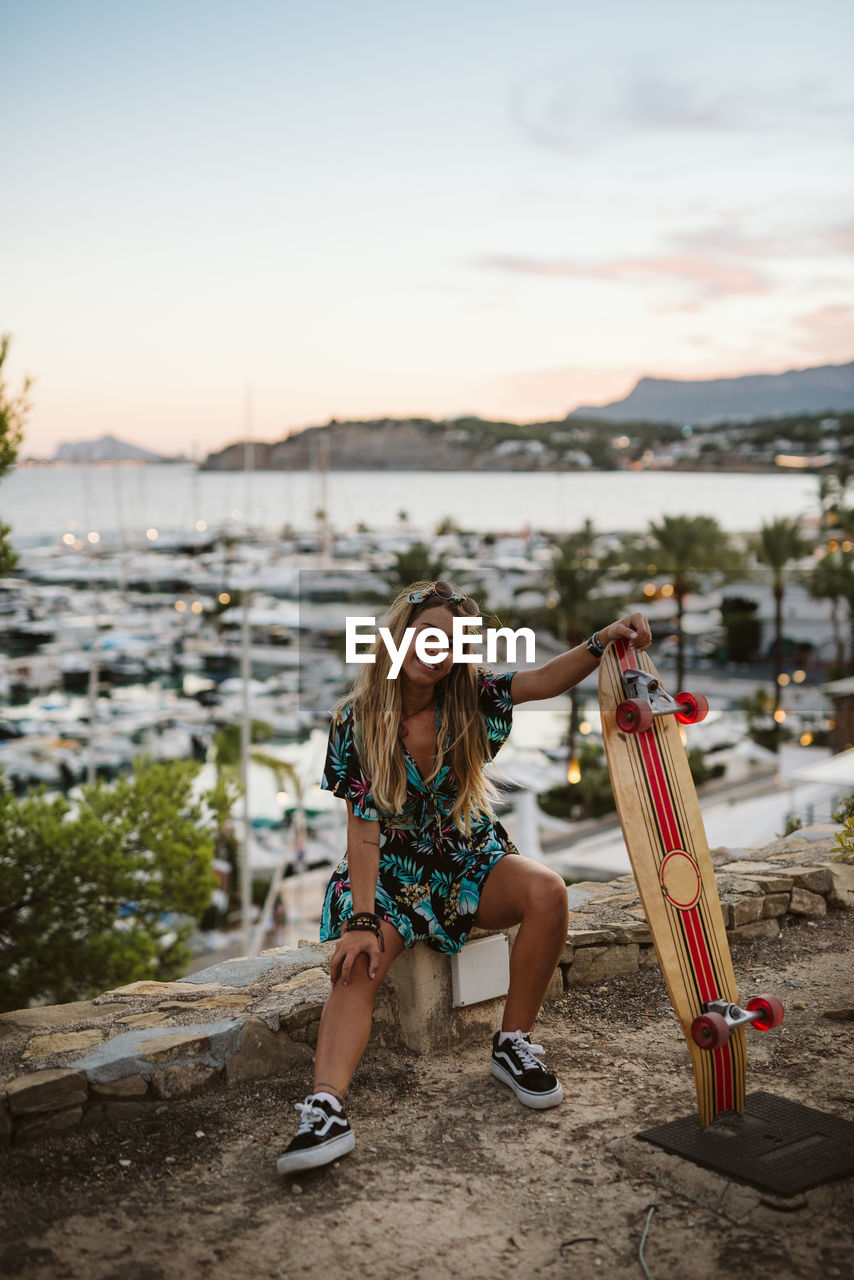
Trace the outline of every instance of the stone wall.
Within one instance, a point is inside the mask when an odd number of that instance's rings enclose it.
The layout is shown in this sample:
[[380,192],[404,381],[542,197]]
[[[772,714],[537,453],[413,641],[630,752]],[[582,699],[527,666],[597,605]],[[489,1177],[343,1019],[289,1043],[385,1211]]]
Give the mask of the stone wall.
[[[0,1014],[0,1142],[6,1145],[167,1106],[172,1099],[257,1078],[298,1075],[307,1086],[321,1011],[329,989],[328,962],[334,944],[307,943],[266,952],[255,958],[226,961],[175,982],[140,981],[79,1003],[32,1008]],[[757,850],[714,850],[713,859],[729,938],[775,941],[788,917],[815,919],[832,910],[854,908],[854,864],[835,862],[834,828],[816,826]],[[556,998],[568,986],[599,983],[658,964],[632,876],[625,876],[609,883],[589,882],[569,887],[570,923],[566,946],[546,999]],[[374,1037],[424,1052],[491,1031],[500,1024],[501,999],[459,1010],[450,1009],[449,959],[420,946],[397,959],[377,1002]]]

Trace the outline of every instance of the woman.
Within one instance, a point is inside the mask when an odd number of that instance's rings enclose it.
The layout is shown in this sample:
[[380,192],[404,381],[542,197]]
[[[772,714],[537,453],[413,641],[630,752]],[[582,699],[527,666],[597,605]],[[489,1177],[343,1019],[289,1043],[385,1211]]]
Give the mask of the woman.
[[[292,1173],[325,1164],[353,1149],[354,1139],[342,1102],[369,1039],[375,996],[396,956],[419,940],[445,953],[459,952],[472,926],[498,931],[519,925],[511,955],[510,982],[501,1031],[493,1038],[491,1072],[527,1106],[544,1110],[562,1100],[562,1086],[541,1062],[542,1046],[530,1044],[530,1032],[567,939],[568,903],[564,880],[541,864],[520,856],[490,808],[494,793],[483,770],[510,733],[513,704],[560,695],[594,671],[607,644],[621,636],[642,650],[650,644],[649,625],[640,613],[611,622],[587,641],[538,668],[498,676],[453,659],[450,650],[438,662],[423,662],[411,642],[396,679],[387,679],[392,669],[388,645],[374,644],[374,662],[363,666],[350,695],[341,704],[332,726],[322,785],[348,802],[347,855],[331,877],[323,907],[320,939],[339,939],[330,962],[331,989],[321,1020],[315,1061],[314,1092],[297,1107],[302,1116],[296,1136],[278,1161],[279,1173]],[[477,605],[447,582],[416,583],[392,602],[387,627],[397,652],[407,629],[434,629],[450,640],[455,617],[477,617]]]

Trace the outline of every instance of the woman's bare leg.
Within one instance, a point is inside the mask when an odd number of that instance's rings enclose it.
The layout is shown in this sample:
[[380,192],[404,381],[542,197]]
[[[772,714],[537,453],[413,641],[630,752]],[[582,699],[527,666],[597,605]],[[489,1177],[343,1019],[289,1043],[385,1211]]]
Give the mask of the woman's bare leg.
[[320,1024],[315,1060],[314,1091],[325,1089],[343,1098],[369,1040],[375,998],[392,962],[405,947],[398,931],[383,920],[382,925],[385,950],[380,953],[376,975],[372,980],[368,976],[365,956],[359,956],[352,969],[349,984],[345,987],[340,977],[333,986],[325,1004]]
[[557,874],[541,864],[521,856],[509,854],[499,860],[485,882],[476,915],[476,926],[488,929],[503,929],[520,925],[511,953],[509,989],[501,1028],[506,1031],[530,1031],[538,1014],[551,979],[566,943],[568,920],[568,900],[565,882]]

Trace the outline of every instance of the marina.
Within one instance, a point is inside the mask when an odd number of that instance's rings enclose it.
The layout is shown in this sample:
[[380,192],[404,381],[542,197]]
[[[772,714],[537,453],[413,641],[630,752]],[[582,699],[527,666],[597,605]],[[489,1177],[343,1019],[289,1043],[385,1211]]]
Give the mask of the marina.
[[[816,481],[800,476],[543,475],[408,476],[405,496],[394,477],[198,473],[182,466],[20,468],[2,484],[3,515],[13,526],[19,561],[16,578],[0,582],[0,769],[20,794],[36,785],[67,791],[86,781],[116,778],[140,754],[155,760],[194,758],[201,763],[200,789],[216,777],[218,734],[246,719],[263,726],[263,739],[247,764],[247,800],[236,805],[234,820],[244,835],[257,915],[263,886],[312,873],[298,895],[289,888],[283,937],[315,936],[322,884],[344,850],[344,808],[319,787],[330,709],[356,673],[344,663],[343,635],[346,616],[381,616],[396,558],[420,544],[501,619],[501,610],[543,606],[556,537],[573,531],[591,511],[609,546],[621,537],[606,525],[614,493],[628,485],[619,516],[640,526],[675,481],[718,515],[735,515],[732,482],[749,482],[756,521],[796,508],[810,521]],[[794,779],[829,753],[825,745],[797,746],[797,737],[822,744],[830,707],[822,692],[822,668],[833,657],[834,633],[830,608],[794,582],[786,594],[786,635],[810,648],[810,666],[787,692],[787,713],[796,741],[777,757],[749,740],[742,702],[770,673],[716,665],[722,588],[689,598],[685,626],[692,681],[702,683],[713,707],[707,722],[692,727],[690,740],[724,775],[707,803],[711,840],[736,846],[771,839],[794,817],[827,818],[847,787]],[[522,851],[548,861],[569,879],[608,878],[629,868],[614,819],[580,822],[569,804],[561,817],[544,813],[536,798],[567,780],[569,696],[516,709],[513,731],[495,767],[503,820]],[[674,677],[673,601],[661,598],[641,604],[651,617],[665,679]],[[757,574],[725,589],[755,599],[766,650],[773,616],[771,587]],[[580,688],[581,719],[590,742],[598,740],[595,676]],[[537,664],[559,650],[557,638],[538,634]],[[368,519],[352,522],[357,494],[372,493]],[[513,510],[514,528],[495,529],[495,511]],[[282,498],[279,521],[270,520],[276,493]],[[469,502],[455,507],[455,494],[466,490]],[[519,500],[507,506],[508,484]]]

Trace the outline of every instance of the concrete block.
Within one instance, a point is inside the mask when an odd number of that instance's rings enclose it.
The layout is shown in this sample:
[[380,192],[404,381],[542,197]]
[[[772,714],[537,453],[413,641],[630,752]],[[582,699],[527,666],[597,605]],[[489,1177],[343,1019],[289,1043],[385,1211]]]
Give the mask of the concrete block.
[[450,957],[418,944],[406,950],[394,963],[387,981],[396,1000],[399,1013],[399,1038],[405,1046],[419,1052],[428,1052],[449,1047],[476,1035],[487,1039],[500,1025],[504,1002],[503,997],[453,1009]]

